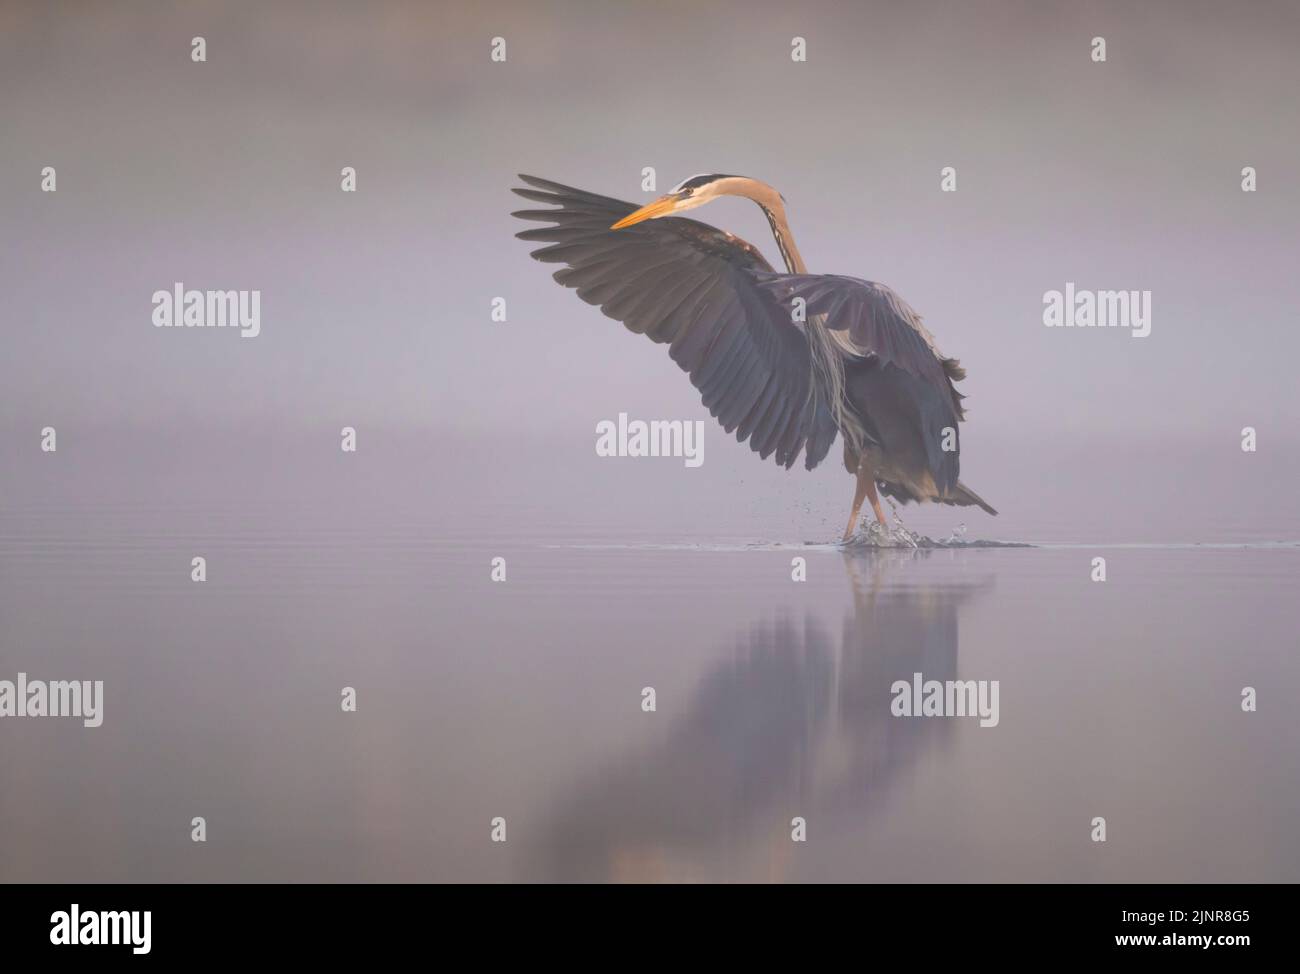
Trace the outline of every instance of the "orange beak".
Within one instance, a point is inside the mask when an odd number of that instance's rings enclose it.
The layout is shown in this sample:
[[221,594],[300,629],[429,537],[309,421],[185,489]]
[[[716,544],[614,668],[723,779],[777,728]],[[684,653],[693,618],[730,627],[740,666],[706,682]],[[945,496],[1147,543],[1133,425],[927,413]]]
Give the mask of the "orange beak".
[[611,225],[610,229],[617,230],[657,217],[673,212],[676,207],[679,198],[674,194],[663,196],[630,214]]

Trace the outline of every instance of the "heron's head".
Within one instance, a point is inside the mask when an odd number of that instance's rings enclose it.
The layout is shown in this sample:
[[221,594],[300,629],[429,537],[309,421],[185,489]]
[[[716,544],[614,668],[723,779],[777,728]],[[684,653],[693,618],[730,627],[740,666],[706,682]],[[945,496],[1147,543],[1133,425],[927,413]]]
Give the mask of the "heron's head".
[[678,214],[702,205],[722,196],[739,196],[749,198],[768,208],[779,206],[780,194],[765,183],[746,177],[722,174],[700,174],[684,180],[666,194],[612,224],[611,229],[621,229],[647,220]]

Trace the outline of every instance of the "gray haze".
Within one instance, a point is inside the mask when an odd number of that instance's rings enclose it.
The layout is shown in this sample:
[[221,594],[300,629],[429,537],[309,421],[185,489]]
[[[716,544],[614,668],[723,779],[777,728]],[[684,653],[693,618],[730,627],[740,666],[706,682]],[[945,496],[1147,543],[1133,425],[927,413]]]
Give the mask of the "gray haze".
[[[104,727],[37,718],[0,723],[0,881],[683,879],[1137,881],[1296,881],[1300,769],[1294,742],[1300,540],[1295,270],[1300,199],[1300,12],[1294,4],[569,3],[0,3],[0,678],[105,680]],[[1043,547],[872,553],[835,548],[852,490],[837,448],[812,475],[762,462],[716,427],[667,353],[562,290],[516,239],[514,173],[528,172],[638,202],[642,167],[656,166],[660,190],[697,171],[743,172],[780,188],[809,267],[881,280],[898,289],[969,372],[961,476],[1002,512],[905,508],[915,531],[1038,543]],[[929,677],[1002,681],[1002,723],[892,720],[885,688],[919,669]],[[262,334],[152,327],[150,295],[179,281],[198,289],[261,289]],[[1041,296],[1065,285],[1153,292],[1153,333],[1044,328]],[[618,416],[706,421],[704,464],[596,457],[594,425]],[[776,259],[765,222],[750,203],[729,199],[693,214],[742,235]],[[791,854],[791,816],[808,816],[810,843]],[[496,815],[509,818],[508,852],[487,839]],[[1105,847],[1087,838],[1096,814],[1112,829]],[[359,192],[339,192],[341,167],[357,167]],[[957,167],[958,192],[939,192],[941,167]],[[189,841],[194,815],[208,818],[208,844]],[[41,167],[57,167],[58,192],[40,193]],[[1244,686],[1259,688],[1259,713],[1239,709]],[[192,36],[207,38],[208,63],[189,61]],[[1240,191],[1242,166],[1259,170],[1259,192]],[[341,427],[357,428],[357,453],[339,450]],[[642,687],[658,688],[658,712],[640,711]],[[1258,428],[1259,452],[1241,451],[1242,427]],[[794,35],[808,39],[808,63],[790,61]],[[358,712],[340,712],[343,686],[357,688]],[[1107,63],[1088,59],[1095,35],[1108,39]],[[507,38],[508,61],[488,59],[493,36]],[[509,321],[489,320],[495,296],[507,298]],[[40,451],[44,426],[58,429],[57,452]],[[207,582],[190,581],[194,556],[207,557]],[[792,557],[807,558],[807,581],[792,582]],[[496,557],[508,559],[508,582],[489,579]]]
[[[970,449],[995,434],[1233,433],[1243,425],[1289,432],[1300,418],[1291,379],[1300,344],[1292,296],[1300,172],[1300,14],[1293,3],[1227,9],[1215,4],[747,4],[739,17],[727,5],[218,3],[197,4],[0,5],[0,199],[5,247],[0,279],[4,294],[3,421],[11,432],[49,424],[303,429],[352,425],[588,437],[595,420],[616,414],[707,419],[694,391],[663,353],[557,287],[514,234],[512,174],[526,171],[638,201],[642,166],[656,166],[661,189],[696,171],[740,172],[770,181],[786,194],[794,229],[810,266],[892,284],[924,315],[944,350],[969,366]],[[258,340],[153,329],[149,295],[179,279],[194,287],[262,289],[264,330]],[[1155,311],[1152,337],[1135,341],[1123,331],[1055,331],[1041,325],[1041,294],[1070,280],[1082,287],[1151,289]],[[726,200],[695,215],[737,231],[775,257],[765,225],[750,203]],[[359,193],[338,191],[342,166],[358,168]],[[58,193],[38,192],[42,166],[58,168]],[[1241,166],[1258,168],[1259,193],[1240,192]],[[939,169],[957,167],[958,192],[939,193]],[[208,63],[190,63],[191,36],[207,37]],[[1108,38],[1108,63],[1089,61],[1092,36]],[[790,61],[791,36],[808,38],[808,63]],[[489,321],[489,300],[507,298],[509,322]],[[495,35],[508,40],[507,63],[488,59]]]

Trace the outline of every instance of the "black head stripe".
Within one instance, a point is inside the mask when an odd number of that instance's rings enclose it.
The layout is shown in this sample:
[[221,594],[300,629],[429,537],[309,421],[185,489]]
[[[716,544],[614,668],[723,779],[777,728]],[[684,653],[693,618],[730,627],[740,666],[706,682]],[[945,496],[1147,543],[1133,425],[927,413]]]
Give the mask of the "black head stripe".
[[729,174],[718,174],[702,174],[691,177],[685,180],[674,188],[674,192],[690,192],[715,181],[726,178],[730,178]]

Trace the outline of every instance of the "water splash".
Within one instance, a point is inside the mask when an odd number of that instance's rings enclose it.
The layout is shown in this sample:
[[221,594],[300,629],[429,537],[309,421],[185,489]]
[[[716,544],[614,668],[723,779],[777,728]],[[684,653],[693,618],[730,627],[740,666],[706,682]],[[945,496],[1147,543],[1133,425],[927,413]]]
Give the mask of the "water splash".
[[892,503],[893,523],[886,526],[869,517],[853,536],[842,544],[845,549],[947,549],[988,548],[1026,548],[1035,546],[1026,543],[1006,542],[982,539],[965,540],[967,526],[960,522],[946,539],[935,539],[912,531],[904,525]]

